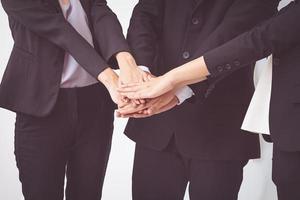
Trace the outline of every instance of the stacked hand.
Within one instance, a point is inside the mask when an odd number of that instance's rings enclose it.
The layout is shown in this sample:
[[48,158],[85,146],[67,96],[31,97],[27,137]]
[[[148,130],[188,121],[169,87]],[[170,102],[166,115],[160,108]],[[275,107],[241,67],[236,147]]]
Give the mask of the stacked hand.
[[[116,55],[117,60],[120,68],[119,85],[120,86],[133,83],[141,83],[148,80],[148,73],[145,72],[138,68],[134,59],[130,53],[125,52],[121,52]],[[133,102],[138,105],[141,104],[145,103],[146,102],[142,99],[134,99]]]
[[[119,105],[119,108],[117,112],[117,117],[125,117],[140,118],[149,117],[153,115],[161,113],[171,109],[177,105],[178,101],[174,91],[173,92],[172,87],[168,86],[168,91],[162,87],[160,87],[161,83],[167,85],[161,78],[156,78],[152,75],[148,73],[147,79],[142,82],[136,83],[122,84],[118,90],[122,96],[132,100],[127,104],[122,104],[122,106]],[[144,103],[137,105],[132,102],[136,99],[144,99]]]
[[[159,113],[167,110],[174,107],[178,101],[176,97],[172,92],[168,93],[156,98],[133,98],[129,95],[122,95],[118,89],[117,92],[121,98],[123,100],[118,103],[118,107],[117,116],[120,117],[132,117],[137,118],[148,117]],[[142,70],[137,66],[135,61],[131,54],[124,52],[117,54],[116,56],[120,70],[119,83],[118,88],[122,88],[131,85],[138,85],[146,83],[150,81],[154,78],[151,74]]]
[[143,99],[156,98],[171,91],[174,91],[176,88],[169,77],[166,75],[158,77],[153,77],[149,80],[145,82],[141,83],[132,83],[124,85],[121,86],[118,91],[119,91],[121,95],[125,96],[131,99]]
[[155,77],[149,73],[138,68],[133,57],[128,53],[122,52],[116,55],[117,60],[120,67],[120,73],[119,77],[113,70],[109,68],[99,75],[99,80],[105,85],[109,92],[113,101],[118,105],[117,116],[120,117],[125,117],[142,118],[151,116],[171,109],[177,105],[179,101],[175,94],[175,91],[180,85],[174,82],[174,77],[167,74],[159,77]]
[[[121,86],[118,91],[121,95],[126,97],[130,99],[149,99],[150,103],[145,103],[150,106],[145,108],[147,112],[140,115],[130,115],[136,117],[142,117],[146,115],[156,114],[170,109],[176,105],[177,99],[174,94],[174,91],[179,88],[206,80],[206,78],[209,74],[204,58],[200,57],[183,65],[179,67],[175,68],[162,76],[158,77],[153,77],[147,81],[141,82],[129,83]],[[127,115],[125,107],[124,109],[119,109],[120,114]]]

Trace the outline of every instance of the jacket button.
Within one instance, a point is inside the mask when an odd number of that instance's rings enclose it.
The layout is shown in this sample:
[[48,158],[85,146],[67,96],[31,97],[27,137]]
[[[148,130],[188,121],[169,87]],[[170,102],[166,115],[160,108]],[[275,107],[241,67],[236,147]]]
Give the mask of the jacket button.
[[223,70],[224,70],[222,66],[218,66],[217,68],[218,72],[223,72]]
[[189,59],[190,57],[190,53],[186,51],[186,52],[183,53],[183,58],[185,59]]
[[232,68],[230,64],[227,64],[225,67],[226,70],[231,70]]
[[192,19],[192,24],[197,25],[199,24],[199,19],[195,18]]

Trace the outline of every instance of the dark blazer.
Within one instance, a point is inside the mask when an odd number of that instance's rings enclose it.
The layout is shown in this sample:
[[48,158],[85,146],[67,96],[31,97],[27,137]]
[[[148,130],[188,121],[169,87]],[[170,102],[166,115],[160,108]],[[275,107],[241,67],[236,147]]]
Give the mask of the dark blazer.
[[[138,64],[150,67],[152,72],[157,75],[163,74],[171,69],[189,61],[222,44],[240,34],[273,15],[277,10],[278,0],[198,0],[140,0],[134,10],[128,33],[128,41]],[[253,82],[253,69],[249,67],[241,70],[230,78],[225,79],[220,83],[215,85],[215,78],[192,87],[198,95],[197,101],[193,103],[186,102],[170,111],[145,119],[130,119],[125,131],[128,137],[140,144],[158,150],[163,149],[174,135],[179,150],[185,155],[205,159],[237,159],[242,160],[260,157],[259,141],[257,135],[243,133],[240,128],[254,89]],[[216,86],[213,91],[208,90],[208,85]]]
[[300,3],[297,1],[290,4],[275,16],[262,24],[236,38],[223,46],[204,54],[204,58],[213,77],[218,75],[230,73],[240,68],[244,69],[248,64],[267,56],[273,53],[273,80],[271,101],[270,114],[270,129],[272,139],[277,146],[283,150],[292,151],[300,151],[300,59]]
[[69,52],[85,70],[95,77],[108,66],[108,62],[115,53],[122,51],[129,51],[129,49],[116,16],[108,7],[105,0],[81,0],[82,5],[88,17],[95,47],[94,49],[65,19],[57,0],[1,0],[2,5],[8,16],[14,42],[14,46],[0,87],[0,106],[16,112],[21,112],[37,116],[44,116],[50,113],[56,102],[57,95],[59,90],[64,61],[64,56],[65,52]]

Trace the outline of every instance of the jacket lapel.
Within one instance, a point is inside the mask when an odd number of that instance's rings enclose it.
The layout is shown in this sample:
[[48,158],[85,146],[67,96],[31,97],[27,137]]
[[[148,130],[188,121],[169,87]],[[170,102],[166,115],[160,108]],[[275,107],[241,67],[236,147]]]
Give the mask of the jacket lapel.
[[93,34],[93,28],[91,22],[91,12],[92,4],[92,0],[80,0],[80,2],[86,14],[88,20],[88,24],[90,29],[92,32]]

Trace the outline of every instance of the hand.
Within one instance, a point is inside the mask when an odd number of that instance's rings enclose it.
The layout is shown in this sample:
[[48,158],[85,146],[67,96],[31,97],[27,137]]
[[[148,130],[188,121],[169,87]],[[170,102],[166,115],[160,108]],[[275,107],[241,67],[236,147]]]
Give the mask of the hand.
[[138,107],[134,107],[126,106],[117,110],[117,114],[119,117],[123,117],[142,118],[149,117],[169,110],[176,106],[178,102],[178,100],[173,91],[171,91],[156,98],[147,100],[147,103],[142,106]]
[[192,84],[197,83],[203,81],[207,79],[206,77],[210,75],[207,66],[203,57],[200,57],[191,61],[168,72],[163,76],[151,79],[149,82],[145,82],[140,84],[138,83],[127,84],[119,89],[119,92],[123,95],[133,99],[146,98],[154,98],[159,96],[169,91]]
[[116,55],[116,56],[120,70],[120,75],[119,80],[120,84],[137,83],[143,82],[148,80],[148,74],[149,73],[145,72],[138,67],[134,59],[130,53],[125,52],[121,52]]
[[113,102],[121,106],[124,106],[129,100],[120,95],[121,94],[117,91],[118,85],[118,77],[116,73],[110,68],[108,68],[99,74],[98,79],[101,83],[102,82],[107,89],[110,95]]
[[[130,53],[126,52],[121,52],[116,55],[116,57],[117,61],[120,68],[119,83],[119,85],[134,83],[141,83],[149,80],[149,74],[146,72],[145,72],[138,67],[134,59]],[[135,102],[135,103],[140,104],[145,102],[146,101],[136,99]]]
[[146,115],[147,107],[148,109],[150,105],[147,105],[147,103],[140,104],[136,104],[134,101],[130,100],[129,101],[121,105],[121,103],[118,107],[118,109],[116,113],[117,115],[117,117],[126,117],[125,115],[137,114],[141,114],[145,113]]
[[166,75],[158,77],[154,78],[151,78],[149,81],[141,83],[134,83],[123,85],[118,89],[121,95],[125,96],[131,99],[142,99],[155,98],[175,89],[175,85],[172,82],[171,78]]

